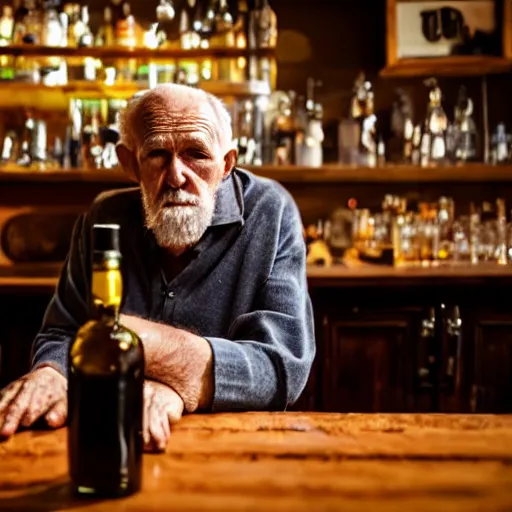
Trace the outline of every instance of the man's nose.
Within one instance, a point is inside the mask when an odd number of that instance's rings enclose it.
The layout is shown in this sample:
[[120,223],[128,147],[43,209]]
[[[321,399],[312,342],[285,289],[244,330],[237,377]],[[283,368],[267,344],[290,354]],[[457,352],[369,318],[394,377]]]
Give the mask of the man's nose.
[[173,189],[179,189],[183,187],[186,182],[186,177],[184,173],[185,167],[181,160],[174,155],[171,159],[169,166],[167,170],[166,181],[169,187]]

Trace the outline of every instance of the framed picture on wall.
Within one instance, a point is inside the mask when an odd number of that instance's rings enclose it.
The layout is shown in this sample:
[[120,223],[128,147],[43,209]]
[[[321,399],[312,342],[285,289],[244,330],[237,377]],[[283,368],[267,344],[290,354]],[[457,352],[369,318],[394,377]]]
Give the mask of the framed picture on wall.
[[496,11],[496,4],[494,0],[475,0],[425,1],[417,1],[397,2],[396,9],[397,58],[416,57],[437,57],[453,55],[500,55],[501,51],[500,31],[498,27],[498,15]]
[[387,56],[387,67],[381,72],[384,76],[388,75],[445,74],[459,75],[470,74],[475,75],[509,71],[512,67],[512,0],[387,0],[387,28],[386,32]]

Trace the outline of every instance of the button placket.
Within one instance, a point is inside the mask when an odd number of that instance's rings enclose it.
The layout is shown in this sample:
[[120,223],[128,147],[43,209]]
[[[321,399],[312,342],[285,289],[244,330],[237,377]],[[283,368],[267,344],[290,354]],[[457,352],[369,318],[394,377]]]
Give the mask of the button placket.
[[176,303],[176,299],[177,293],[175,289],[167,289],[163,291],[163,321],[171,322],[173,318]]

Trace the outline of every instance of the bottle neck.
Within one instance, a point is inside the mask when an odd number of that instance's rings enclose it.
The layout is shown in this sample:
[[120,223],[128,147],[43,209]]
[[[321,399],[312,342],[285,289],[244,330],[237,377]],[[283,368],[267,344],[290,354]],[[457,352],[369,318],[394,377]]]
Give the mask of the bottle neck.
[[120,306],[122,298],[122,278],[120,268],[120,258],[118,254],[113,255],[103,254],[95,254],[94,259],[92,273],[92,315],[95,320],[109,320],[118,321]]

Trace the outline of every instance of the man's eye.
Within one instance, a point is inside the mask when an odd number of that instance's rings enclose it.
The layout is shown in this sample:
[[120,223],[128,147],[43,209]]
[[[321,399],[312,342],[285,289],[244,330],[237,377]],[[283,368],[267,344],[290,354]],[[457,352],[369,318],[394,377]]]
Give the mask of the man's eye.
[[166,150],[160,149],[154,149],[149,152],[148,155],[149,158],[165,158],[168,156],[168,152]]
[[209,155],[204,151],[199,149],[191,148],[185,151],[186,156],[193,159],[205,159],[209,158]]

